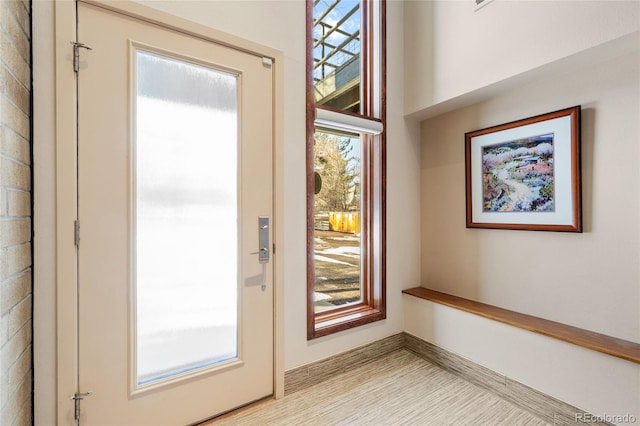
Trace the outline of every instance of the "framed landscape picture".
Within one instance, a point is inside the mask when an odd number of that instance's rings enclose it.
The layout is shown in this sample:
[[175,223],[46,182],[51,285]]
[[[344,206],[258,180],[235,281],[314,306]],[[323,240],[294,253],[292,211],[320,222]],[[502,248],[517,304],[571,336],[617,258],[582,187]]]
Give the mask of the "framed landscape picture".
[[570,108],[472,132],[465,133],[466,175],[466,224],[468,228],[480,228],[582,232],[580,153],[580,105]]

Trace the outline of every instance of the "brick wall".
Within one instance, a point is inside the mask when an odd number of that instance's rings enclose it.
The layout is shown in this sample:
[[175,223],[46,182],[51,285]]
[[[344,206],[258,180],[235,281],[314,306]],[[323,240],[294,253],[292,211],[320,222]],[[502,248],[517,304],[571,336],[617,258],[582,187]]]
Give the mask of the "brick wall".
[[32,425],[32,388],[33,384],[32,349],[32,267],[31,244],[31,144],[30,128],[31,92],[31,63],[30,54],[31,33],[30,0],[0,0],[0,426]]

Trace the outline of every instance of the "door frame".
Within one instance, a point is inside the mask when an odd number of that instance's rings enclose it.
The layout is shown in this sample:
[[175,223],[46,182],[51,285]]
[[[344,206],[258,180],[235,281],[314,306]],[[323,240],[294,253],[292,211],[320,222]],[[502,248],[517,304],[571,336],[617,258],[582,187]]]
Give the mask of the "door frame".
[[[49,365],[55,364],[55,384],[43,383],[44,387],[56,387],[57,425],[73,424],[73,403],[69,399],[77,390],[78,353],[77,348],[78,325],[76,312],[64,308],[77,302],[77,255],[73,236],[74,222],[77,217],[77,194],[78,190],[76,136],[77,127],[75,74],[73,70],[71,41],[76,39],[76,1],[55,1],[55,155],[55,170],[50,177],[55,179],[55,237],[56,265],[55,279],[56,294],[55,309],[56,349],[51,348]],[[258,56],[273,58],[273,173],[273,233],[274,244],[284,240],[283,224],[284,198],[279,188],[283,188],[284,176],[276,165],[280,163],[284,155],[283,132],[284,54],[280,51],[140,4],[126,1],[81,0],[84,2],[215,43]],[[283,258],[281,249],[273,257],[274,279],[274,363],[273,367],[274,393],[276,398],[284,397],[284,311]]]

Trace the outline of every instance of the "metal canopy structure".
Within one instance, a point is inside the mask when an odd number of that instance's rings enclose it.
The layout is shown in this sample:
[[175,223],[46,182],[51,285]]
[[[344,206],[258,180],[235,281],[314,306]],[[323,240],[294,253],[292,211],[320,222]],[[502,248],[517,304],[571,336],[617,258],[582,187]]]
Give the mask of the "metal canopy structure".
[[314,65],[313,63],[314,93],[316,103],[345,111],[360,112],[361,41],[360,37],[361,17],[360,0],[314,0],[313,45]]

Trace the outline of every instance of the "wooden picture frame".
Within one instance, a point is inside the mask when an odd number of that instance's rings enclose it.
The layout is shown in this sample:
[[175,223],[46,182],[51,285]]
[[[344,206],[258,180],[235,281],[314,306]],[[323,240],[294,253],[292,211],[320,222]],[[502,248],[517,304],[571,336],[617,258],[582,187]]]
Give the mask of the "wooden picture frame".
[[580,137],[580,105],[561,110],[471,132],[465,133],[466,187],[466,228],[478,228],[578,232],[582,232]]

